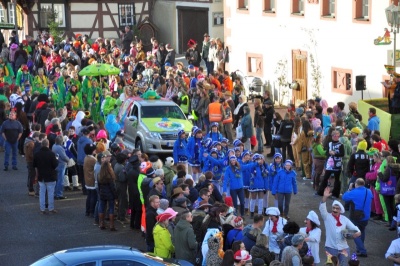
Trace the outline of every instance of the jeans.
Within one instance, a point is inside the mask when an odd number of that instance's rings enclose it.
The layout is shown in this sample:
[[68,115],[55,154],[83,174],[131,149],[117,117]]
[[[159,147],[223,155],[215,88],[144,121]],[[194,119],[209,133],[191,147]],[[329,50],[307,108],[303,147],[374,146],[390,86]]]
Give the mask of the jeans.
[[256,130],[257,145],[258,149],[257,147],[257,152],[262,152],[263,150],[263,139],[262,135],[263,131],[263,128],[257,127]]
[[240,206],[240,212],[241,216],[244,216],[244,209],[245,205],[244,196],[244,189],[242,188],[238,189],[231,189],[230,192],[232,199],[234,207],[237,211],[237,204],[238,206],[237,199],[239,196]]
[[[2,135],[1,133],[0,135],[0,147],[4,147],[5,141],[5,140]],[[0,132],[1,132],[2,126],[0,126]]]
[[277,193],[278,199],[278,207],[280,211],[283,216],[288,216],[290,200],[291,200],[291,193]]
[[353,224],[357,226],[360,230],[361,232],[361,236],[354,239],[357,249],[357,251],[363,254],[367,254],[367,251],[364,245],[365,237],[365,231],[366,227],[368,224],[368,220],[362,221],[356,221],[352,220]]
[[54,192],[56,184],[56,182],[54,181],[52,182],[39,182],[40,189],[39,194],[39,201],[40,209],[41,211],[45,211],[45,206],[46,202],[45,198],[46,192],[47,190],[48,210],[50,211],[54,210]]
[[107,204],[108,203],[109,210],[109,214],[111,215],[114,214],[114,200],[99,200],[99,207],[98,212],[101,213],[105,213]]
[[210,128],[209,127],[210,121],[209,123],[209,118],[208,116],[204,116],[203,118],[202,116],[203,127],[204,125],[204,130],[207,132],[209,132]]
[[251,150],[251,145],[250,138],[246,138],[248,139],[244,142],[244,149],[251,152],[252,148]]
[[86,209],[86,215],[93,215],[94,213],[95,207],[97,200],[97,193],[96,189],[87,189]]
[[18,145],[18,141],[14,143],[11,143],[7,141],[5,141],[5,151],[4,166],[7,167],[9,166],[9,161],[10,153],[12,153],[12,166],[17,166],[17,155]]
[[58,197],[62,197],[63,195],[63,190],[64,186],[63,185],[64,177],[66,169],[66,165],[63,163],[59,163],[56,170],[57,170],[57,179],[55,191],[55,196]]
[[[346,256],[343,254],[342,254],[341,250],[334,249],[329,247],[325,247],[325,250],[331,254],[333,256],[337,256],[339,261],[339,265],[342,266],[347,266],[348,264],[348,256]],[[350,257],[350,250],[348,247],[346,250]]]

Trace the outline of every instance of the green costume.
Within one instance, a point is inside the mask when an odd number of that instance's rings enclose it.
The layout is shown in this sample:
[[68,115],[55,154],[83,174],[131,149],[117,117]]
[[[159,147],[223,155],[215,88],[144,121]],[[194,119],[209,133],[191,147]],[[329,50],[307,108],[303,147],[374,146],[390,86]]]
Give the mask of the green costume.
[[46,93],[50,99],[51,101],[58,110],[59,106],[58,108],[59,100],[59,92],[57,87],[55,86],[51,87],[53,88],[47,88]]
[[81,92],[82,86],[81,82],[77,79],[71,78],[71,84],[76,86],[78,90],[78,92]]
[[29,84],[32,85],[34,80],[32,75],[28,72],[29,73],[24,73],[20,68],[17,73],[16,81],[16,85],[20,86],[22,90],[23,86],[24,88],[24,83],[27,81],[29,81]]
[[342,158],[342,163],[343,169],[341,172],[340,178],[341,182],[341,193],[344,194],[347,190],[348,192],[348,183],[350,178],[347,171],[349,159],[351,154],[352,154],[352,149],[350,140],[346,137],[342,137],[339,139],[342,144],[343,144],[344,150],[344,155]]
[[82,91],[81,89],[82,95],[83,103],[85,110],[88,110],[89,108],[89,104],[92,98],[88,96],[90,95],[89,94],[92,89],[92,81],[91,77],[85,77],[85,78],[82,83]]
[[102,89],[99,87],[95,87],[90,90],[89,89],[88,99],[91,99],[90,106],[91,117],[94,122],[96,123],[100,121],[101,117],[100,113],[101,109],[101,103],[103,98],[102,93]]
[[3,80],[3,81],[9,83],[7,84],[11,84],[13,83],[13,79],[15,75],[13,70],[10,64],[8,63],[0,63],[0,68],[2,68],[4,73]]
[[116,99],[109,95],[107,96],[106,96],[104,105],[103,110],[103,116],[106,117],[107,117],[108,114],[113,114],[116,116],[118,115],[119,109],[122,103],[120,99]]
[[32,93],[36,92],[36,91],[40,93],[38,94],[46,93],[46,89],[48,85],[48,80],[46,76],[44,74],[41,78],[38,74],[34,79],[32,88],[33,92]]
[[83,109],[83,103],[82,96],[81,92],[77,91],[76,93],[71,93],[73,92],[69,90],[67,93],[65,103],[70,103],[71,105],[72,110],[76,111],[80,109]]
[[57,102],[57,106],[56,104],[57,109],[61,108],[65,105],[66,91],[65,78],[62,76],[60,76],[56,83],[58,88],[59,96]]

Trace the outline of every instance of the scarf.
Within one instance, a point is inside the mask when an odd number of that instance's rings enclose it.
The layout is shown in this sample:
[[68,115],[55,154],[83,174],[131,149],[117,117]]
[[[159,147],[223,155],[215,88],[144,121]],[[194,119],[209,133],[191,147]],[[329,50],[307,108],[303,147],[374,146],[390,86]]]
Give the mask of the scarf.
[[337,217],[332,214],[333,218],[334,217],[336,221],[336,226],[340,227],[341,226],[343,225],[340,223],[340,213]]
[[273,227],[271,231],[273,233],[277,233],[278,232],[277,227],[278,223],[278,219],[274,222],[273,223]]
[[242,106],[242,105],[246,104],[243,102],[241,103],[239,103],[236,107],[234,111],[234,115],[237,115],[239,111]]

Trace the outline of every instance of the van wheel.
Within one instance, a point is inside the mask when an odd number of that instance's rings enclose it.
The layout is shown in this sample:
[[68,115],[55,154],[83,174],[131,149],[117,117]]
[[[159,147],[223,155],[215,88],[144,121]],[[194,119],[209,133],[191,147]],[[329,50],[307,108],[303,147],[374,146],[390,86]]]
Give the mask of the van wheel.
[[143,153],[144,151],[143,150],[143,146],[141,140],[139,140],[141,139],[137,140],[135,144],[135,148],[138,149]]

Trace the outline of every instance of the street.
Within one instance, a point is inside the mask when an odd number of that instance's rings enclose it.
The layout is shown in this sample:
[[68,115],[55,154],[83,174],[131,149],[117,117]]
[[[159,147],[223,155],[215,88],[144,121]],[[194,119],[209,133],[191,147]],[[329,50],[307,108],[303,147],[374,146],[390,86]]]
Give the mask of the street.
[[[0,175],[0,184],[1,188],[0,197],[0,234],[2,238],[0,245],[0,265],[27,265],[46,255],[56,251],[79,246],[112,244],[132,246],[144,250],[146,245],[140,233],[130,230],[129,225],[124,227],[118,221],[116,222],[117,232],[103,231],[93,224],[93,219],[84,216],[86,197],[80,192],[64,192],[68,199],[55,201],[55,207],[58,213],[44,215],[40,214],[38,198],[28,196],[28,191],[26,187],[27,171],[24,158],[18,157],[18,170],[3,171],[4,151],[0,155],[1,170]],[[382,224],[371,220],[367,228],[366,247],[368,251],[368,258],[360,258],[361,265],[393,265],[384,259],[384,255],[391,241],[396,237],[395,232],[391,232]],[[309,210],[314,209],[319,215],[318,206],[321,197],[314,197],[309,181],[304,181],[298,176],[298,185],[299,191],[298,195],[292,197],[289,216],[301,226],[304,226],[304,220]],[[325,233],[322,220],[322,238],[320,248],[321,260],[325,261],[326,257],[323,250],[323,246],[325,239]],[[355,251],[354,241],[349,241],[351,252]],[[249,216],[245,216],[246,223],[250,222]],[[332,202],[328,199],[328,211]]]

